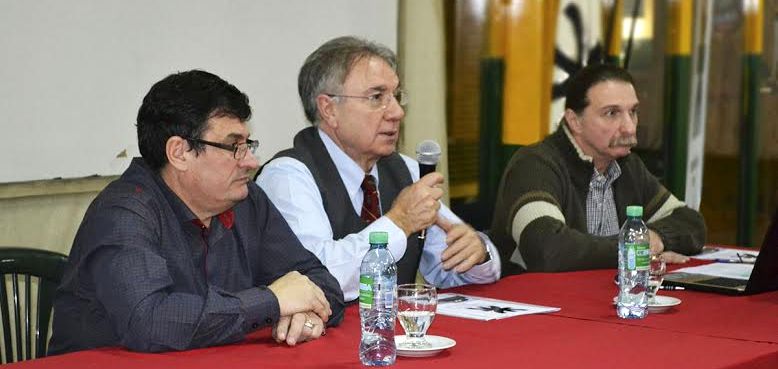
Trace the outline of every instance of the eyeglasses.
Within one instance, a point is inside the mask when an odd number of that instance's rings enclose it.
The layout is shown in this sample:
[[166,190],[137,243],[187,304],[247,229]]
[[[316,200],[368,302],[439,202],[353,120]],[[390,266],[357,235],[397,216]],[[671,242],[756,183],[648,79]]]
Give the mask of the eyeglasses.
[[233,156],[236,160],[240,160],[244,159],[249,149],[253,155],[256,151],[258,147],[258,141],[254,140],[247,139],[245,142],[228,145],[229,144],[218,143],[199,139],[189,138],[185,138],[188,140],[199,143],[219,148],[225,150],[233,152]]
[[407,105],[407,93],[403,90],[399,89],[390,93],[389,91],[379,92],[366,96],[343,95],[335,94],[331,94],[327,93],[326,95],[333,98],[353,98],[366,100],[368,106],[375,110],[385,110],[391,103],[393,97],[401,107]]
[[756,255],[745,253],[737,253],[737,256],[740,262],[743,263],[754,264],[757,257]]

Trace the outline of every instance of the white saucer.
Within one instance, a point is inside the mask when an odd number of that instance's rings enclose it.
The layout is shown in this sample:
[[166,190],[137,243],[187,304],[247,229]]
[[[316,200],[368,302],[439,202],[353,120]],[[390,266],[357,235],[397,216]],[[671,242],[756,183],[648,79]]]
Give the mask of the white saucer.
[[[673,297],[661,295],[655,295],[654,301],[648,304],[648,309],[649,313],[662,313],[666,311],[672,307],[679,305],[681,303],[680,299]],[[616,304],[617,297],[613,297],[613,303]]]
[[456,345],[456,341],[446,337],[431,335],[425,335],[425,340],[432,346],[425,348],[402,348],[400,345],[408,339],[405,335],[395,335],[395,341],[397,348],[397,356],[414,357],[427,357],[436,355],[443,351]]
[[677,298],[669,296],[656,295],[653,302],[649,303],[648,307],[649,313],[662,313],[674,306],[681,304],[681,300]]

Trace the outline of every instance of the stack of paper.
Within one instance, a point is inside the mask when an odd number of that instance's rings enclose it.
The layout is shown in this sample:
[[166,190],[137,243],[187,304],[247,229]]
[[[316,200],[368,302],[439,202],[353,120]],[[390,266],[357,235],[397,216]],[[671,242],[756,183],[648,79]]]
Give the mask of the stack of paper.
[[437,314],[445,315],[464,318],[482,320],[492,320],[505,318],[522,315],[555,312],[561,308],[527,304],[523,303],[494,299],[451,293],[438,294]]

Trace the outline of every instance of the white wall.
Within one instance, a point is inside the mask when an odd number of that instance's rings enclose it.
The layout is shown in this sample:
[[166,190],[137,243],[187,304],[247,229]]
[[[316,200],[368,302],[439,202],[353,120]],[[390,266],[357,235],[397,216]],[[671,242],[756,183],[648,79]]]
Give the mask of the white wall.
[[[119,174],[127,167],[130,157],[138,155],[134,122],[142,98],[154,82],[173,72],[197,68],[216,73],[249,95],[254,113],[251,123],[254,135],[260,142],[259,156],[263,162],[276,152],[291,145],[291,138],[305,123],[296,88],[296,75],[305,57],[328,38],[352,34],[397,47],[397,1],[333,0],[326,1],[306,0],[135,0],[0,0],[0,125],[3,135],[0,145],[0,182],[7,182]],[[127,158],[116,157],[126,151]]]

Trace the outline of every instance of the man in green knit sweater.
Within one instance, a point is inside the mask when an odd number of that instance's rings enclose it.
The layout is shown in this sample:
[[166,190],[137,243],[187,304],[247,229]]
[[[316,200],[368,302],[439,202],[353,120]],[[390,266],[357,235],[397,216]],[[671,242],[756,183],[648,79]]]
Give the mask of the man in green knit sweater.
[[569,82],[564,115],[556,132],[541,142],[518,150],[506,168],[498,191],[491,237],[500,251],[503,264],[503,275],[515,274],[526,270],[552,272],[617,267],[618,230],[626,218],[625,208],[629,205],[644,206],[644,218],[650,230],[650,250],[668,262],[682,263],[688,261],[687,255],[699,253],[704,243],[705,225],[701,215],[676,198],[648,171],[640,159],[629,151],[636,145],[638,101],[630,74],[619,67],[606,65],[590,65],[578,72]]

